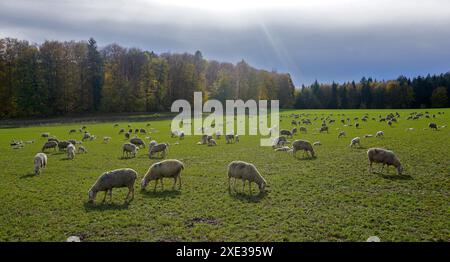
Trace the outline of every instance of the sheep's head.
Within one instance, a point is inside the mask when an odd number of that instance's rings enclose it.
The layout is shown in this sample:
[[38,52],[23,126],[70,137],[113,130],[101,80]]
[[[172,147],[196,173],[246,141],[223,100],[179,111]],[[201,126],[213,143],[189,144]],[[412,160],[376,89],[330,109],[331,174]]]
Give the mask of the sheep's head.
[[401,164],[400,163],[397,167],[397,170],[399,174],[402,174],[403,170],[403,168]]
[[96,195],[96,192],[91,188],[88,192],[88,201],[89,203],[93,203]]
[[149,181],[144,177],[141,182],[141,190],[145,190],[146,187]]
[[259,188],[260,192],[264,192],[266,187],[266,181],[262,181],[259,185]]

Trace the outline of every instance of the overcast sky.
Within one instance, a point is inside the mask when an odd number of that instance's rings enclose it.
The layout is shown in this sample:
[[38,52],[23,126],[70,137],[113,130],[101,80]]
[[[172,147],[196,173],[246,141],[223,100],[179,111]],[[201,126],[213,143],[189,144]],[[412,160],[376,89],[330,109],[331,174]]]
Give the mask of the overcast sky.
[[290,73],[296,85],[309,84],[316,79],[322,82],[360,80],[362,76],[371,76],[378,79],[392,79],[401,74],[408,76],[423,75],[430,73],[441,73],[450,71],[450,0],[444,0],[300,0],[296,1],[284,0],[172,0],[8,0],[0,0],[0,37],[13,37],[39,43],[45,40],[87,40],[92,35],[101,46],[115,42],[126,47],[136,47],[157,52],[193,52],[200,50],[205,58],[234,63],[243,59],[258,68]]

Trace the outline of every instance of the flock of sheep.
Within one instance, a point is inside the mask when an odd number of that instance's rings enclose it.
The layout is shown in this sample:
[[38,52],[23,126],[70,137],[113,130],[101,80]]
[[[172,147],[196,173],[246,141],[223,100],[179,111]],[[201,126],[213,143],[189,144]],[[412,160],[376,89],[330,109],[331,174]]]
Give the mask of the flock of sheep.
[[[313,157],[317,157],[313,147],[322,145],[319,140],[313,143],[299,138],[289,143],[288,138],[293,138],[298,133],[308,133],[307,126],[320,119],[317,114],[302,113],[302,114],[281,115],[281,121],[285,118],[291,118],[292,130],[280,129],[280,136],[273,140],[273,151],[280,151],[291,152],[293,156],[297,157],[296,152],[300,151]],[[134,198],[134,187],[138,174],[135,170],[128,168],[122,168],[103,173],[89,190],[88,195],[89,202],[93,202],[98,192],[105,192],[103,203],[108,193],[111,201],[113,188],[128,187],[129,191],[125,199],[126,203]],[[82,145],[85,140],[95,140],[96,136],[86,131],[88,127],[84,126],[77,131],[83,134],[81,141],[73,140],[61,141],[47,133],[40,134],[47,139],[42,148],[41,152],[37,153],[34,158],[34,171],[37,176],[41,170],[47,166],[48,158],[44,151],[53,150],[67,151],[67,158],[73,160],[76,153],[87,153],[86,148]],[[163,189],[163,178],[174,178],[173,190],[178,183],[181,190],[181,173],[185,166],[181,161],[174,159],[167,159],[151,165],[141,181],[141,190],[144,190],[151,181],[155,180],[154,191],[159,183]],[[251,183],[255,183],[261,192],[265,191],[267,182],[253,164],[240,161],[232,161],[228,166],[229,191],[231,188],[231,180],[234,180],[233,187],[235,191],[236,180],[243,180],[243,193],[247,181],[251,195]],[[403,168],[400,161],[393,151],[381,148],[370,148],[367,152],[370,173],[372,170],[372,163],[382,163],[381,171],[386,166],[394,166],[397,170],[398,174],[402,174]],[[148,133],[144,128],[132,129],[127,132],[122,128],[119,132],[129,141],[122,145],[122,157],[135,157],[139,149],[146,147],[146,142],[137,136],[137,133],[144,134]],[[156,154],[160,154],[160,158],[165,158],[169,148],[169,143],[161,143],[151,140],[148,144],[148,155],[150,159]],[[362,128],[359,121],[364,122],[369,121],[369,117],[366,113],[362,118],[356,117],[351,119],[342,114],[337,114],[344,126],[355,126],[355,128]],[[336,121],[332,113],[328,115],[320,117],[321,126],[316,130],[320,133],[329,132],[330,128]],[[197,145],[217,146],[216,140],[222,136],[221,131],[216,131],[214,139],[212,134],[204,133]],[[385,116],[372,117],[372,121],[385,122],[391,127],[400,117],[400,113],[391,113]],[[413,112],[405,119],[413,121],[422,117],[429,118],[436,118],[436,114],[431,116],[428,112],[422,113]],[[231,134],[224,135],[226,143],[237,143],[241,140],[238,135]],[[185,136],[183,131],[172,131],[170,137],[183,140]],[[361,146],[361,137],[351,139],[349,147]],[[428,128],[436,130],[444,127],[432,122],[428,124]],[[10,146],[23,146],[24,142],[14,140]],[[339,131],[337,139],[346,138],[345,131]],[[375,137],[384,138],[384,131],[377,131]],[[109,143],[112,137],[103,137],[103,143]],[[77,130],[71,129],[68,134],[76,134]],[[371,134],[365,134],[366,139],[374,136]],[[133,130],[135,135],[130,139]],[[149,141],[152,137],[146,137]],[[26,143],[34,143],[33,140]],[[437,114],[444,114],[442,111]],[[272,127],[271,132],[276,128]],[[115,123],[114,127],[119,126]]]

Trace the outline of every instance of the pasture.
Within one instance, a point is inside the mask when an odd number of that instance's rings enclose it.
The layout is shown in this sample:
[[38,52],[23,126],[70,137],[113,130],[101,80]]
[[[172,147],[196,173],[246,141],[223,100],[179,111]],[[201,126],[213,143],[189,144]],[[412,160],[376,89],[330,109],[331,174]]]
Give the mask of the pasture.
[[[226,144],[224,138],[216,139],[218,146],[197,145],[200,136],[188,136],[183,140],[170,137],[170,120],[145,122],[128,122],[60,124],[0,129],[0,241],[64,241],[71,235],[80,236],[83,241],[364,241],[370,236],[376,235],[383,241],[450,241],[450,127],[450,109],[411,110],[282,110],[281,127],[291,129],[292,113],[310,114],[309,118],[319,117],[309,125],[305,125],[308,129],[307,134],[299,133],[289,140],[306,139],[311,142],[320,141],[322,145],[315,147],[317,158],[293,157],[289,152],[276,152],[270,147],[259,147],[260,136],[241,136],[240,143]],[[181,189],[171,190],[173,179],[164,179],[164,192],[159,188],[153,193],[153,181],[144,192],[140,190],[140,181],[151,164],[161,160],[148,158],[148,147],[139,151],[136,158],[122,159],[122,144],[127,141],[118,133],[120,128],[128,129],[128,123],[134,128],[145,128],[152,133],[138,136],[144,139],[147,135],[159,142],[171,143],[167,159],[178,159],[186,165],[182,173],[183,185]],[[102,172],[126,166],[137,171],[139,175],[135,185],[135,198],[128,204],[123,204],[128,188],[113,189],[112,203],[100,204],[103,194],[99,193],[94,205],[87,203],[89,189]],[[83,142],[88,154],[77,154],[74,160],[68,160],[65,152],[49,151],[47,167],[38,176],[34,175],[33,158],[47,140],[39,136],[46,131],[59,138],[81,140],[82,136],[79,132],[69,135],[69,129],[78,129],[85,124],[89,132],[97,136],[96,140]],[[227,164],[235,159],[253,163],[268,182],[268,192],[259,195],[257,186],[253,183],[253,195],[242,191],[242,182],[237,182],[237,193],[228,193]],[[369,173],[366,151],[371,147],[383,147],[394,151],[404,165],[404,174],[398,175],[394,167],[385,168],[383,172]],[[399,112],[401,116],[390,128],[387,123],[371,120],[391,112]],[[367,122],[360,121],[360,128],[343,125],[339,119],[361,117],[366,113],[370,114]],[[417,120],[405,120],[412,111],[436,113],[436,118],[421,118]],[[318,133],[322,118],[330,115],[336,122],[329,125],[329,133]],[[13,149],[10,145],[11,139],[36,140],[34,144],[26,144],[22,149]],[[361,148],[349,148],[350,139],[357,136],[361,137]],[[448,126],[437,131],[428,129],[429,121]],[[364,138],[365,133],[374,135],[378,130],[384,130],[384,138]],[[111,141],[106,144],[102,143],[103,136],[111,136]],[[346,132],[346,138],[336,138],[341,130]],[[375,171],[382,166],[375,165]]]

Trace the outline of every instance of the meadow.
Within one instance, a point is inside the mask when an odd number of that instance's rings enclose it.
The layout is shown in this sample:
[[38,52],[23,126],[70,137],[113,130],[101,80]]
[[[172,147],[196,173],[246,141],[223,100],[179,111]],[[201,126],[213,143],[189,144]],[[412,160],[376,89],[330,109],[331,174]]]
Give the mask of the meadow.
[[[80,236],[83,241],[365,241],[370,236],[377,236],[383,241],[450,241],[450,126],[450,109],[418,109],[411,110],[282,110],[281,127],[292,129],[290,113],[307,113],[320,119],[332,113],[336,123],[330,125],[330,133],[317,133],[322,121],[318,120],[307,126],[308,134],[295,134],[294,139],[306,139],[312,142],[320,141],[322,145],[315,147],[317,158],[295,158],[288,152],[274,152],[271,147],[260,147],[260,136],[242,136],[238,144],[226,144],[224,138],[218,139],[218,146],[195,145],[200,140],[200,136],[187,136],[183,141],[170,136],[170,120],[134,122],[125,121],[101,123],[56,124],[0,129],[0,241],[64,241],[71,235]],[[140,190],[140,181],[150,165],[162,159],[148,159],[147,148],[140,151],[136,158],[123,159],[121,146],[126,140],[118,132],[121,127],[127,129],[128,123],[134,128],[145,128],[153,133],[139,137],[150,136],[157,141],[171,143],[167,159],[179,159],[186,165],[182,173],[183,185],[181,189],[171,190],[172,180],[166,178],[164,192],[159,188],[153,193],[153,181],[144,192]],[[128,188],[113,189],[112,203],[100,204],[103,193],[98,194],[95,204],[87,204],[87,192],[99,175],[106,171],[124,167],[134,168],[139,174],[134,200],[126,205],[124,201]],[[69,135],[69,129],[78,129],[85,124],[90,133],[97,135],[97,140],[83,142],[88,154],[77,154],[74,160],[68,160],[65,152],[50,152],[48,166],[38,176],[34,176],[33,157],[40,150],[46,139],[39,136],[46,131],[60,139],[82,139],[82,133]],[[268,183],[268,192],[259,195],[257,186],[253,184],[253,194],[242,193],[241,181],[237,182],[237,193],[228,193],[227,164],[235,159],[254,163]],[[393,150],[404,165],[404,173],[399,176],[393,166],[381,172],[369,173],[366,150],[371,147],[381,147]],[[367,112],[370,118],[359,127],[342,125],[339,114],[345,114],[345,118],[362,117]],[[370,119],[396,111],[400,113],[399,121],[392,126]],[[436,113],[436,118],[412,120],[406,120],[407,115],[412,111]],[[21,149],[13,149],[10,145],[11,139],[36,140]],[[350,139],[361,136],[361,148],[349,148]],[[448,126],[437,131],[428,129],[429,121]],[[374,134],[380,130],[384,130],[385,138],[364,138],[365,134]],[[339,130],[346,131],[346,138],[337,138]],[[108,144],[101,143],[104,135],[112,138]]]

